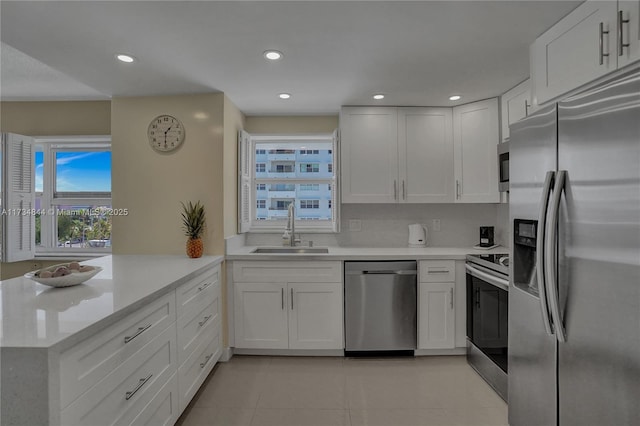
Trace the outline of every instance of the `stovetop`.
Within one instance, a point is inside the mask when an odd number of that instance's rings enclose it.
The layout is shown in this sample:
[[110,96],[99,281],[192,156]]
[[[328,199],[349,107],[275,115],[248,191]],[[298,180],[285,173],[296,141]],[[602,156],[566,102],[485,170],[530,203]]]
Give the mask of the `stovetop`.
[[509,275],[509,255],[505,253],[506,254],[470,254],[466,256],[467,261],[478,264],[485,267],[505,275]]

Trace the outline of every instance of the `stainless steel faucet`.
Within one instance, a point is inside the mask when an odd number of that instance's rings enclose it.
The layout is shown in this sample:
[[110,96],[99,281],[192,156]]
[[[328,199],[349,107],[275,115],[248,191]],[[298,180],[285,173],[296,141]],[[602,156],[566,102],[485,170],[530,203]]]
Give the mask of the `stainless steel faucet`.
[[290,246],[295,247],[297,243],[299,243],[301,239],[296,239],[295,232],[295,199],[288,205],[288,212],[287,225],[286,230],[289,231]]

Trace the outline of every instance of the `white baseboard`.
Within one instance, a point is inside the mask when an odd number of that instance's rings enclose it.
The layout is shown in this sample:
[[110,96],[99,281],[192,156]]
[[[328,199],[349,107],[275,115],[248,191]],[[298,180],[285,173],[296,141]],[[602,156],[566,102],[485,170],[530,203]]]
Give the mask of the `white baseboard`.
[[233,348],[233,354],[242,355],[256,355],[279,356],[340,356],[340,357],[344,356],[344,350],[297,350],[275,349],[245,349]]
[[234,353],[234,352],[233,348],[227,347],[225,348],[224,348],[221,354],[219,361],[222,362],[228,362],[232,357]]
[[459,347],[461,348],[445,349],[418,349],[414,351],[415,356],[433,356],[456,355],[466,355],[466,347]]

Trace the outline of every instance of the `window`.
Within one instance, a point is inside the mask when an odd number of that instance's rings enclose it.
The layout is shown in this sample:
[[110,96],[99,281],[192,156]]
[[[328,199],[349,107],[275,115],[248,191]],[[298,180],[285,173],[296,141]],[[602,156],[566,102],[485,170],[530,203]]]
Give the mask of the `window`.
[[266,207],[266,200],[262,199],[258,200],[257,201],[257,208],[260,209],[265,209]]
[[266,189],[266,184],[258,184],[256,189],[259,191],[267,190]]
[[275,172],[280,173],[290,173],[294,172],[294,165],[292,164],[282,165],[284,164],[279,164],[275,165]]
[[303,191],[319,191],[319,184],[300,184],[300,190]]
[[54,255],[61,252],[67,253],[110,252],[112,219],[113,214],[125,215],[129,213],[124,208],[116,212],[111,207],[111,150],[109,137],[36,138],[35,169],[36,213],[35,220],[35,235],[36,253],[43,255]]
[[333,167],[331,163],[330,162],[327,166],[328,172],[331,173],[332,173],[333,169]]
[[315,173],[319,172],[319,163],[303,163],[301,164],[300,165],[300,172],[303,173]]
[[262,155],[266,154],[266,151],[263,149],[258,149],[260,150],[256,150],[256,155]]
[[[289,204],[294,203],[295,209],[296,230],[300,232],[326,231],[333,232],[337,231],[338,222],[337,217],[339,204],[330,201],[334,199],[338,171],[326,165],[334,163],[335,159],[332,154],[336,148],[335,136],[329,134],[297,136],[289,135],[250,135],[242,131],[239,140],[239,154],[242,167],[239,200],[239,224],[240,232],[254,231],[271,232],[282,232],[286,225]],[[250,153],[264,150],[269,156],[258,163],[255,158],[244,153]],[[259,208],[257,202],[250,202],[258,199],[257,194],[265,188],[267,192],[260,192],[260,199],[266,199],[266,209]],[[307,155],[313,155],[313,161],[305,160]],[[242,208],[255,206],[254,210]],[[258,164],[264,164],[264,168],[258,168]]]
[[300,203],[300,208],[303,209],[319,209],[319,200],[301,200]]
[[266,164],[264,163],[257,163],[256,166],[256,172],[258,173],[262,173],[266,172]]

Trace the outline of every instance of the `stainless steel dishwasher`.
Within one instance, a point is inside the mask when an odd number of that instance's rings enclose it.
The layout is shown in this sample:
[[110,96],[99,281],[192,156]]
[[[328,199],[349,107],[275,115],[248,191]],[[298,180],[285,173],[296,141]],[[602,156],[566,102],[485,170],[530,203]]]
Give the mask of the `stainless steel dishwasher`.
[[416,348],[417,336],[417,263],[413,261],[395,261],[373,262],[358,261],[352,262],[346,261],[345,266],[345,355],[367,355],[367,351],[394,351],[397,355],[401,352],[412,355]]

